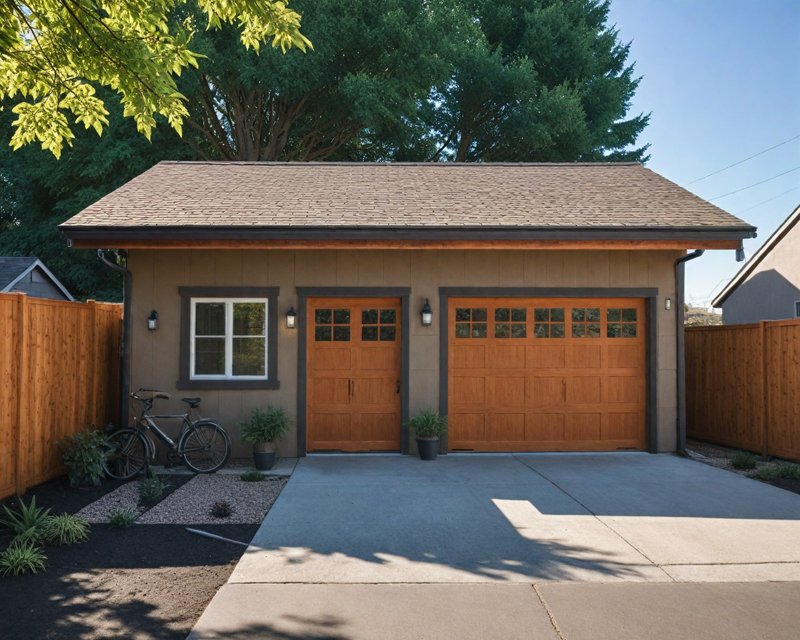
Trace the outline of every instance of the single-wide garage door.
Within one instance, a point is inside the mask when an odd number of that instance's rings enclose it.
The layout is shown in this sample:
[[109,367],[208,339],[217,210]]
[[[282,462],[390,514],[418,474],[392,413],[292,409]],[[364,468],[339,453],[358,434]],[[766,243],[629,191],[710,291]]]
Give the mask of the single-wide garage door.
[[448,386],[449,450],[502,451],[604,451],[625,448],[644,449],[646,404],[645,301],[641,299],[557,298],[451,298],[449,302]]

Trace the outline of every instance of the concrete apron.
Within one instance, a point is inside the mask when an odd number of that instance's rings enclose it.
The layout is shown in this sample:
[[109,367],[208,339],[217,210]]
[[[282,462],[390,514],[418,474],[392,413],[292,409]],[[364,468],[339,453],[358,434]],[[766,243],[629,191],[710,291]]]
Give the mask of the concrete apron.
[[[550,583],[595,583],[599,589],[612,586],[598,583],[648,583],[800,580],[800,496],[689,460],[663,455],[619,453],[607,454],[448,455],[432,463],[404,456],[311,456],[300,461],[292,477],[232,575],[200,620],[192,637],[207,638],[233,634],[231,614],[253,632],[253,625],[282,620],[284,637],[442,637],[442,631],[465,627],[458,637],[548,637],[540,625],[555,634],[553,611],[544,608],[541,591]],[[512,603],[511,627],[500,632],[497,621]],[[392,636],[389,620],[404,618],[403,635]],[[417,624],[410,633],[407,616],[415,609]],[[256,608],[238,606],[247,600]]]

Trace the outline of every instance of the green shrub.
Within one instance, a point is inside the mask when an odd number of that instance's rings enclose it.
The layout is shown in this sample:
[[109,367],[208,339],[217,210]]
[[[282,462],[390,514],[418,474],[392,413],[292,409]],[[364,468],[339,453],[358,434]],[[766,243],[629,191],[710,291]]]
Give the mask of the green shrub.
[[146,506],[152,506],[158,503],[162,498],[169,485],[157,476],[150,476],[139,483],[139,499],[140,503]]
[[287,413],[282,408],[269,406],[265,410],[257,408],[252,411],[250,420],[246,422],[241,422],[236,425],[240,432],[242,440],[249,443],[275,442],[283,437],[290,429],[292,422]]
[[446,433],[447,429],[447,418],[432,410],[428,409],[422,411],[408,421],[408,426],[414,430],[417,437],[425,438],[434,437],[440,437]]
[[104,472],[105,459],[110,451],[110,447],[106,435],[94,428],[89,427],[58,442],[65,449],[61,459],[67,467],[71,486],[77,486],[88,481],[95,485],[99,484]]
[[746,451],[737,451],[730,457],[731,464],[734,469],[745,470],[754,469],[756,466],[757,459],[754,454]]
[[124,509],[118,508],[111,511],[109,515],[109,525],[111,528],[122,529],[132,526],[137,517],[136,511],[132,508],[126,508]]
[[264,481],[267,476],[259,471],[248,471],[240,475],[240,480],[246,482],[257,482]]
[[35,574],[43,570],[46,565],[46,557],[42,551],[34,545],[33,541],[14,540],[7,549],[0,553],[0,574],[7,576],[16,576],[30,573]]
[[221,500],[215,502],[210,509],[209,514],[213,517],[222,519],[231,517],[233,513],[233,509],[227,501]]
[[36,506],[35,495],[27,506],[21,498],[17,512],[10,510],[6,505],[2,506],[5,513],[5,517],[0,517],[0,523],[9,528],[16,538],[22,542],[28,541],[34,543],[38,542],[43,532],[47,519],[49,516],[50,509],[42,509]]
[[46,545],[54,545],[56,546],[67,545],[84,542],[88,539],[90,530],[88,522],[83,518],[79,516],[64,513],[64,514],[47,517],[43,526],[41,541]]
[[781,462],[762,466],[756,473],[755,477],[760,480],[769,481],[779,479],[796,479],[800,480],[800,465],[787,462]]

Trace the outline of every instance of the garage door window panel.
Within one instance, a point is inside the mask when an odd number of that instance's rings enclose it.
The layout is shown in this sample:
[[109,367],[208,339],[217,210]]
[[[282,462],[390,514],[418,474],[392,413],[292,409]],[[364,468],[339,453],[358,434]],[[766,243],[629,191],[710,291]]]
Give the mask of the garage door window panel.
[[637,338],[637,309],[633,308],[609,308],[607,311],[607,337],[612,338]]
[[534,310],[534,338],[563,338],[565,335],[565,311],[563,307],[549,308],[536,307]]
[[456,309],[455,337],[460,338],[487,338],[487,307],[465,308],[460,307]]
[[494,338],[509,338],[518,339],[527,337],[527,310],[523,308],[497,307],[494,311]]

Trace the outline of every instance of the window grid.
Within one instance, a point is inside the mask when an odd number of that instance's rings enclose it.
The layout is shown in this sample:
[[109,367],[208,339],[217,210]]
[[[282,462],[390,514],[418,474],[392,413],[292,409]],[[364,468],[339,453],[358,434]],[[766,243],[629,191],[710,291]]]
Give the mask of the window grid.
[[396,330],[397,314],[395,309],[382,309],[372,308],[372,309],[362,309],[362,341],[396,341]]
[[565,337],[565,311],[563,307],[557,307],[553,308],[547,307],[534,307],[534,338],[561,338]]
[[315,310],[314,318],[315,324],[315,341],[320,341],[349,342],[351,338],[351,329],[350,325],[351,313],[349,308],[325,308]]
[[495,338],[527,338],[527,310],[524,308],[499,307],[494,309],[494,334]]
[[487,307],[482,307],[470,308],[458,307],[456,311],[455,338],[487,338]]

